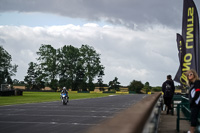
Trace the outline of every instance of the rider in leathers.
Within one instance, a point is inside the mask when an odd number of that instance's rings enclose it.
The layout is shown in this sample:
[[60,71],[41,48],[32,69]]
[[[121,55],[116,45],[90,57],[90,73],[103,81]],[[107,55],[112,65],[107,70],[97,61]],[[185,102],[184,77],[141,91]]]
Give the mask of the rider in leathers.
[[67,98],[68,98],[67,102],[69,102],[68,90],[67,92],[66,87],[63,87],[63,91],[62,89],[61,94],[66,94]]

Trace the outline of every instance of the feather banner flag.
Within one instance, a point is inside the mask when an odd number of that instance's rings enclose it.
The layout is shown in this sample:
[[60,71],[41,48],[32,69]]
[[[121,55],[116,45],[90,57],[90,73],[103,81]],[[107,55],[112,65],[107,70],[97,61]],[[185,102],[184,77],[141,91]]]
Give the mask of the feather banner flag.
[[177,34],[177,42],[179,54],[179,59],[180,65],[177,73],[174,79],[177,82],[181,83],[181,85],[186,86],[186,82],[187,78],[184,73],[188,70],[193,69],[197,71],[198,75],[200,75],[200,70],[199,66],[200,61],[199,54],[200,49],[199,38],[200,40],[199,33],[199,21],[197,9],[193,0],[184,0],[183,9],[182,28],[182,36],[179,34]]

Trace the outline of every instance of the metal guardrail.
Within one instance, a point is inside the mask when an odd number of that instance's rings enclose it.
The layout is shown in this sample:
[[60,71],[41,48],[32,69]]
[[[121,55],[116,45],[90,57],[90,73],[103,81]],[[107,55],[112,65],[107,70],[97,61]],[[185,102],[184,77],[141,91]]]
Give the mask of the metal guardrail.
[[147,121],[145,126],[143,130],[143,133],[157,133],[158,129],[159,122],[160,120],[160,116],[163,106],[164,102],[163,99],[163,95],[161,95],[158,99],[156,104],[155,105],[151,114],[148,121]]
[[180,97],[182,98],[181,101],[181,105],[179,106],[183,106],[181,108],[181,110],[186,118],[190,120],[190,114],[191,114],[189,102],[189,98],[184,97]]
[[[178,109],[177,110],[177,118],[176,125],[176,129],[179,133],[180,129],[180,120],[190,120],[190,114],[189,103],[189,99],[181,95],[174,95],[173,99],[172,108],[173,106],[172,115],[174,115],[174,108]],[[185,117],[180,117],[180,111],[182,111]]]
[[157,132],[157,128],[159,120],[160,112],[162,106],[162,102],[161,93],[154,93],[156,94],[148,95],[143,99],[126,110],[120,113],[113,118],[106,121],[88,130],[87,133],[145,133],[153,133]]
[[177,108],[177,104],[180,103],[182,98],[181,99],[182,95],[174,95],[172,101],[172,109],[173,107],[172,111],[172,115],[174,115],[174,109]]
[[[189,99],[183,96],[180,97],[181,103],[178,103],[177,106],[177,122],[176,129],[179,133],[180,129],[180,120],[186,120],[190,121],[190,117],[191,111],[189,105],[190,107],[189,103]],[[180,111],[182,111],[184,115],[184,117],[180,117]],[[196,132],[200,132],[200,126],[197,126],[196,130],[198,131]],[[198,117],[199,118],[198,120],[200,123],[200,113]]]
[[[189,109],[185,108],[185,105],[187,106],[188,105],[188,103],[185,104],[181,103],[177,105],[177,124],[176,124],[176,129],[179,132],[180,131],[180,120],[190,120],[190,118],[189,117],[180,117],[180,109],[182,109],[185,110],[185,112],[188,111],[188,113],[187,114],[189,114],[190,113],[190,110]],[[185,108],[185,109],[184,109]]]

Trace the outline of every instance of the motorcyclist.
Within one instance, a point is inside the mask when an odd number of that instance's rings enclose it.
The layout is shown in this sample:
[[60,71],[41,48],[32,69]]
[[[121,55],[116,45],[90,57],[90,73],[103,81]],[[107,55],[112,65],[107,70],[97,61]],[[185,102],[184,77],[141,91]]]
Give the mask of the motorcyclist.
[[69,102],[69,98],[67,89],[65,88],[67,87],[63,87],[62,91],[61,89],[61,94],[66,94],[67,99],[68,97],[67,102]]

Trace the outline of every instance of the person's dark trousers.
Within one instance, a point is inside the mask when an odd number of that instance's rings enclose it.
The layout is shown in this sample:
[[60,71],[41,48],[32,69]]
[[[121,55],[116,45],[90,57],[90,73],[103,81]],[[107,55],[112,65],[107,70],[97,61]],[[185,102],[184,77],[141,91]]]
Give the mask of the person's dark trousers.
[[192,127],[196,127],[197,125],[198,123],[199,125],[198,120],[198,116],[200,109],[200,107],[198,106],[194,106],[192,107],[191,108],[191,125]]
[[169,114],[169,110],[172,110],[171,103],[172,105],[172,98],[174,97],[164,97],[164,102],[167,107],[168,107],[167,110],[167,114]]

